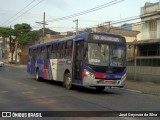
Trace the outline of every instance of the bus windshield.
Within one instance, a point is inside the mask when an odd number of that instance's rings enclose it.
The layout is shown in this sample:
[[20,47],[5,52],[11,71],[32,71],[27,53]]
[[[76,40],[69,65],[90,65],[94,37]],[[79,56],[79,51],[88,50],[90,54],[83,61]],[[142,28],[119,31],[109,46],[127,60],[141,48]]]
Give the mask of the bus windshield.
[[88,43],[87,48],[88,46],[86,56],[86,63],[92,65],[103,66],[124,67],[125,65],[125,47],[120,45],[112,45],[97,43]]

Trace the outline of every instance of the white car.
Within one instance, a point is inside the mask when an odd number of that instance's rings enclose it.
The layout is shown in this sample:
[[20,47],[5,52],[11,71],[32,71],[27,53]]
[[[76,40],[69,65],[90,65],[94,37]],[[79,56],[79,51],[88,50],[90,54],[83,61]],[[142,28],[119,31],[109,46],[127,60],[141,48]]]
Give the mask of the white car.
[[0,67],[4,66],[6,64],[4,62],[0,61]]

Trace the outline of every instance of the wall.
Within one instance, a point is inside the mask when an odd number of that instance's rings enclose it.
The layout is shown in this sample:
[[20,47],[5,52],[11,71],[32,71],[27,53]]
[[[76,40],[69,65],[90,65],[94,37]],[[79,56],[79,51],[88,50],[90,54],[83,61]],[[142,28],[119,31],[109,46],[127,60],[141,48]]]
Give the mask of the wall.
[[158,20],[157,23],[157,38],[160,38],[160,20]]
[[[139,81],[150,81],[160,83],[160,74],[159,70],[160,72],[160,67],[151,67],[141,66],[137,66],[136,73],[136,80]],[[134,80],[134,66],[127,66],[127,79],[130,80]]]
[[145,40],[150,39],[149,27],[149,23],[148,22],[144,22],[143,24],[142,22],[142,40],[144,40],[147,39]]

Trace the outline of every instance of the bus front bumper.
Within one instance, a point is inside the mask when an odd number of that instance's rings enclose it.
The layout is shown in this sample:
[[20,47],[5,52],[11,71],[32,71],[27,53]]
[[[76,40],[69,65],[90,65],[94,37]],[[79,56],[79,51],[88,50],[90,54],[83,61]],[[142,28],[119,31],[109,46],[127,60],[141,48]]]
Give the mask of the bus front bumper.
[[83,80],[83,86],[90,87],[104,86],[107,87],[117,87],[121,88],[124,87],[126,79],[126,76],[118,80],[108,80],[96,79],[89,77],[84,77]]

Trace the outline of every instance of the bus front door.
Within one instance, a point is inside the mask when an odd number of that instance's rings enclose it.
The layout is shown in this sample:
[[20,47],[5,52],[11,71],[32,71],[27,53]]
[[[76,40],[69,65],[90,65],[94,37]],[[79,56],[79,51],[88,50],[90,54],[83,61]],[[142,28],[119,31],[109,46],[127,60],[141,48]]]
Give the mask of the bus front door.
[[74,64],[73,70],[72,74],[73,72],[73,78],[76,80],[82,80],[82,68],[83,54],[84,48],[83,50],[84,46],[83,48],[84,41],[76,41],[74,47],[74,58],[73,62],[74,60],[73,66]]

